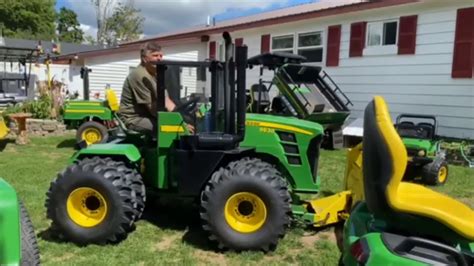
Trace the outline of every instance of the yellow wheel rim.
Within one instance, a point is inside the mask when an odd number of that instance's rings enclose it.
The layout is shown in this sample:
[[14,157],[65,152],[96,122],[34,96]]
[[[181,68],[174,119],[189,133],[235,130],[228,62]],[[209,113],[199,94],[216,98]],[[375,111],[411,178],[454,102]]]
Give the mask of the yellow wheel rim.
[[67,212],[71,220],[81,227],[93,227],[101,223],[105,219],[107,212],[107,203],[104,197],[97,191],[91,188],[87,187],[81,187],[76,189],[70,193],[67,199]]
[[251,233],[256,231],[262,227],[266,220],[267,216],[267,210],[265,205],[261,198],[254,194],[249,192],[240,192],[231,196],[227,201],[225,205],[225,217],[226,221],[231,228],[236,231],[240,233]]
[[440,183],[444,183],[446,181],[447,177],[447,170],[445,166],[444,166],[440,168],[438,174],[438,179]]
[[102,135],[100,131],[98,129],[94,128],[87,128],[83,131],[82,135],[82,139],[86,141],[87,145],[89,145],[100,142],[102,139]]

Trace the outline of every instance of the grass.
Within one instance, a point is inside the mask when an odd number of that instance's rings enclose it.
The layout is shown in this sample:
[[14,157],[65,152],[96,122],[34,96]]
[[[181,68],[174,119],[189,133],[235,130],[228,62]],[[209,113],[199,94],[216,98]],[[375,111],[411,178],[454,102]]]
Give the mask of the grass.
[[[275,252],[264,254],[260,252],[226,253],[217,252],[207,240],[205,235],[200,228],[197,210],[192,205],[171,201],[158,203],[149,201],[143,219],[137,222],[135,231],[124,241],[116,245],[79,247],[71,243],[61,242],[52,237],[49,232],[50,221],[46,219],[44,203],[49,184],[66,165],[68,159],[72,154],[73,136],[65,137],[32,138],[32,143],[25,146],[17,146],[10,141],[0,142],[0,175],[8,181],[16,190],[28,209],[36,230],[41,251],[41,257],[43,265],[153,265],[160,264],[183,265],[258,265],[263,263],[269,265],[336,265],[339,255],[332,228],[317,232],[300,228],[292,228],[281,242]],[[322,194],[331,194],[341,190],[345,164],[345,151],[323,151],[321,155],[320,168]],[[474,170],[462,167],[450,166],[450,181],[438,190],[456,197],[474,207]]]

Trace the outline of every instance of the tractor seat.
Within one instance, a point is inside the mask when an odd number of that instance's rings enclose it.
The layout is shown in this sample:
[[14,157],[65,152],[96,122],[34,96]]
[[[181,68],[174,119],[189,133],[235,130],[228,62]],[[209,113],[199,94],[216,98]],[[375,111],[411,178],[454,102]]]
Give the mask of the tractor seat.
[[119,103],[118,98],[116,95],[115,91],[114,91],[111,89],[106,89],[105,92],[107,105],[113,112],[117,112],[119,109]]
[[[262,113],[271,103],[270,101],[270,97],[266,86],[262,84],[263,85],[257,84],[253,84],[250,90],[252,102],[251,100],[252,108],[254,112]],[[260,107],[257,111],[257,107],[259,96],[260,93]]]
[[400,137],[394,127],[386,103],[382,97],[376,96],[372,102],[366,107],[364,117],[363,156],[364,191],[366,202],[369,209],[376,217],[395,217],[406,214],[428,219],[441,224],[469,240],[474,240],[474,211],[466,205],[450,197],[419,185],[402,181],[407,165],[407,152]]

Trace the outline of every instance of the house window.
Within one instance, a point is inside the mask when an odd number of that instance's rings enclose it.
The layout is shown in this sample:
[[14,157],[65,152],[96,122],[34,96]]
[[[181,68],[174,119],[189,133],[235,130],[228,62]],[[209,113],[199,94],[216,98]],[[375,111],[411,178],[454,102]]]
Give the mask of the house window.
[[322,38],[322,32],[313,32],[311,33],[304,33],[298,35],[298,48],[297,53],[307,58],[308,62],[322,62],[323,53]]
[[322,32],[311,32],[309,33],[302,33],[291,35],[278,36],[272,37],[272,52],[285,52],[297,54],[301,55],[307,58],[308,62],[322,62],[323,58],[323,51]]
[[272,51],[277,52],[284,52],[293,53],[294,43],[294,36],[292,35],[287,35],[283,36],[277,36],[272,38]]
[[380,21],[378,22],[372,22],[368,23],[367,30],[367,46],[375,46],[396,45],[397,43],[398,21]]

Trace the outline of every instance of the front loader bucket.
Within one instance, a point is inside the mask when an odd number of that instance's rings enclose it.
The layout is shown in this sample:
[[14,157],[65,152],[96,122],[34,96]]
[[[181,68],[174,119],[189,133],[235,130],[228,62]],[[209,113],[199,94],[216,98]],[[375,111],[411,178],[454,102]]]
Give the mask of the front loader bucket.
[[347,218],[347,214],[350,208],[351,198],[351,191],[345,191],[326,197],[309,201],[309,205],[314,212],[314,217],[313,226],[317,227],[321,227],[336,224],[343,221]]
[[349,115],[350,115],[350,112],[340,111],[342,112],[322,112],[318,113],[318,112],[310,114],[309,116],[304,119],[307,120],[321,124],[325,129],[337,129],[341,128],[344,123]]
[[0,139],[6,138],[4,137],[9,133],[9,129],[6,125],[3,119],[3,118],[0,117]]

